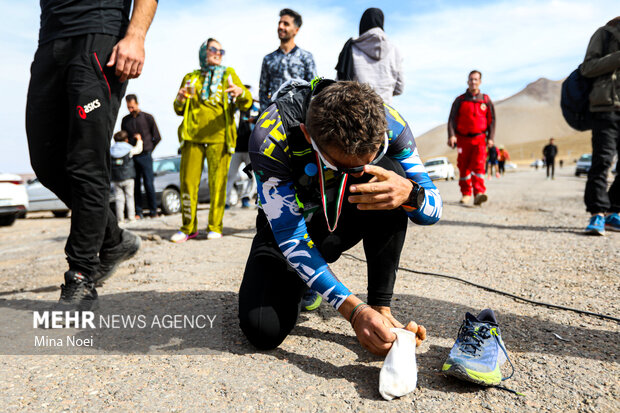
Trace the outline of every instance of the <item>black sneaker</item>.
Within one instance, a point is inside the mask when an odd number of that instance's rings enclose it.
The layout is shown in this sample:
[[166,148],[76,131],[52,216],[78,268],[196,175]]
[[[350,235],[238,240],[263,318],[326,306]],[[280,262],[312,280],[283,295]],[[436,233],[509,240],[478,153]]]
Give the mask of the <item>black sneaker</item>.
[[113,275],[120,263],[134,256],[141,246],[141,241],[140,237],[126,230],[122,230],[121,237],[121,242],[115,246],[101,251],[99,255],[100,263],[92,279],[95,283],[100,284]]
[[95,283],[86,275],[76,271],[70,270],[64,273],[65,283],[61,285],[61,295],[59,301],[53,306],[53,311],[89,311],[98,308],[98,295],[95,287]]

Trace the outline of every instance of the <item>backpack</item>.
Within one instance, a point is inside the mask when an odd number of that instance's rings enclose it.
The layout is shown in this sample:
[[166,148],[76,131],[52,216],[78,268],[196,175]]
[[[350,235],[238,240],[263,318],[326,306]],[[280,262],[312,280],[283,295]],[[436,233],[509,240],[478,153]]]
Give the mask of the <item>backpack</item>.
[[592,115],[589,109],[589,95],[592,89],[593,79],[585,77],[581,73],[581,65],[576,69],[563,81],[561,89],[561,108],[563,116],[567,123],[573,128],[580,131],[590,130],[592,127]]

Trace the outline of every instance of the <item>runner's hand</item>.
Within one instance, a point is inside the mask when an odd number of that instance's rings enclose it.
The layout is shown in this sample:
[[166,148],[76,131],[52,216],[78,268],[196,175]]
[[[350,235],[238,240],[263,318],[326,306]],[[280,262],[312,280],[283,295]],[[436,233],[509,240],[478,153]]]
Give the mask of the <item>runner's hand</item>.
[[363,172],[374,175],[368,183],[356,184],[350,186],[350,192],[354,193],[358,192],[362,195],[353,195],[348,197],[349,203],[358,203],[357,208],[361,210],[389,210],[397,208],[407,202],[410,193],[412,189],[412,183],[408,180],[392,171],[387,170],[381,167],[373,165],[366,165]]
[[106,66],[110,67],[116,65],[115,73],[121,83],[129,79],[136,78],[140,76],[143,66],[145,58],[144,39],[136,36],[126,36],[115,45],[113,49],[109,60]]
[[380,306],[373,306],[371,307],[388,319],[392,324],[393,327],[399,328],[403,328],[412,332],[416,334],[416,346],[420,346],[422,341],[426,339],[426,330],[424,326],[420,325],[418,326],[415,322],[411,321],[405,326],[393,317],[390,307]]
[[359,342],[366,349],[375,355],[384,356],[387,354],[396,338],[396,335],[389,330],[393,325],[389,320],[371,307],[367,307],[360,312],[355,318],[354,329]]

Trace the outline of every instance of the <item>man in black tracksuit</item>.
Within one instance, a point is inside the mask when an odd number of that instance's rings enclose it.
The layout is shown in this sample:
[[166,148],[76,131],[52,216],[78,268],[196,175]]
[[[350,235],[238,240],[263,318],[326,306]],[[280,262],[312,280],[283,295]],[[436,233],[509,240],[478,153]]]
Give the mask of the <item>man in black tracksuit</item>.
[[157,7],[156,0],[136,0],[130,22],[131,0],[109,0],[104,6],[101,1],[41,0],[41,22],[38,47],[32,64],[26,111],[26,129],[32,167],[42,184],[54,192],[72,211],[70,232],[65,249],[70,270],[66,272],[58,309],[88,310],[95,306],[98,296],[93,284],[110,276],[118,264],[136,253],[140,244],[139,238],[129,232],[119,229],[116,219],[109,206],[110,186],[110,140],[127,80],[140,75],[144,59],[144,39]]
[[558,150],[556,145],[554,143],[554,139],[550,138],[549,144],[546,145],[543,149],[543,155],[545,159],[546,173],[547,179],[554,179],[555,163],[555,158],[557,155]]

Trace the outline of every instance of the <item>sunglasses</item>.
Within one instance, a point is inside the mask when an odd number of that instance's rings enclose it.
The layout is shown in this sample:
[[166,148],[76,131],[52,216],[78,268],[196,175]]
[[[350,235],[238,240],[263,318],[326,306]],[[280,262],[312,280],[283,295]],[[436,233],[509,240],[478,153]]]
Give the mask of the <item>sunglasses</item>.
[[[350,168],[346,168],[338,167],[327,161],[312,138],[310,137],[312,147],[318,155],[322,163],[329,169],[341,174],[356,174],[364,171],[364,165]],[[388,136],[386,132],[384,141],[377,156],[367,165],[376,165],[382,158],[386,154],[388,146]]]
[[215,54],[219,53],[222,56],[226,55],[225,54],[225,50],[223,49],[217,49],[217,48],[213,46],[209,46],[207,50]]

